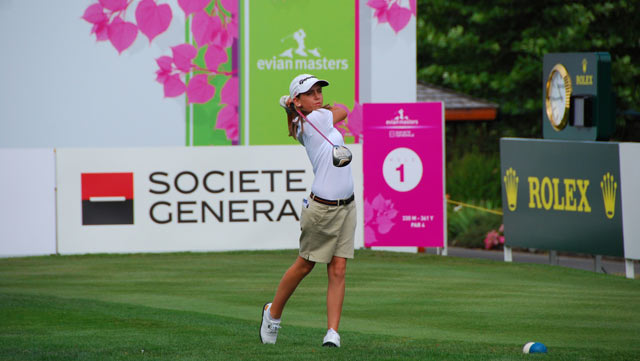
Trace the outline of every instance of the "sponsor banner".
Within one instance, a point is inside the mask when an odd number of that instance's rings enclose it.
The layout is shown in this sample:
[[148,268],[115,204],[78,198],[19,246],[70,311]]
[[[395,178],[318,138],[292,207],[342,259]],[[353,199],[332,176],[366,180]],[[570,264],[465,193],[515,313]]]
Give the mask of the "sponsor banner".
[[[212,251],[298,248],[299,220],[303,197],[308,197],[313,179],[313,171],[303,146],[282,146],[163,148],[57,149],[56,167],[58,190],[58,249],[61,254],[191,251]],[[354,154],[353,169],[359,220],[362,220],[362,148],[358,144],[350,147]],[[355,247],[362,246],[362,227],[358,226]]]
[[628,259],[640,260],[640,221],[640,186],[640,167],[638,167],[638,161],[640,158],[640,143],[620,143],[621,193],[624,191],[622,206],[622,218],[624,238],[624,257]]
[[[331,85],[324,90],[324,103],[341,103],[352,109],[355,93],[355,2],[338,0],[324,1],[245,1],[245,20],[249,28],[244,35],[246,59],[243,84],[245,111],[243,117],[250,119],[249,130],[249,144],[254,145],[283,144],[292,144],[296,141],[287,136],[285,112],[277,105],[281,95],[288,94],[290,81],[298,74],[309,73],[329,81]],[[323,20],[309,21],[310,17]]]
[[444,247],[446,234],[445,230],[446,224],[444,181],[444,117],[443,102],[431,103],[377,104],[364,104],[363,109],[365,142],[363,146],[367,156],[364,163],[364,170],[366,181],[364,199],[365,206],[364,237],[366,246],[389,246]]
[[56,252],[55,201],[55,163],[54,148],[13,149],[5,148],[0,150],[0,207],[0,257],[15,256],[27,256],[52,254]]
[[619,150],[618,143],[503,138],[500,142],[502,193],[506,244],[512,247],[521,247],[615,256],[623,256],[622,196]]

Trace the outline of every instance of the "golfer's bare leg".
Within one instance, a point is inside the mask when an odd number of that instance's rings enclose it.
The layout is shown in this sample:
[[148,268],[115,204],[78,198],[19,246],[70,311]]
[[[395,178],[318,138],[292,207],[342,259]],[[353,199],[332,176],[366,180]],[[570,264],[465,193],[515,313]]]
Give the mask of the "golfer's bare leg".
[[328,278],[327,303],[327,314],[328,328],[332,328],[336,331],[338,331],[342,309],[345,292],[345,281],[346,265],[347,259],[345,258],[334,256],[332,260],[327,266]]
[[285,273],[280,282],[270,309],[271,316],[276,319],[280,318],[286,303],[304,277],[310,273],[316,263],[306,260],[299,256],[294,263]]

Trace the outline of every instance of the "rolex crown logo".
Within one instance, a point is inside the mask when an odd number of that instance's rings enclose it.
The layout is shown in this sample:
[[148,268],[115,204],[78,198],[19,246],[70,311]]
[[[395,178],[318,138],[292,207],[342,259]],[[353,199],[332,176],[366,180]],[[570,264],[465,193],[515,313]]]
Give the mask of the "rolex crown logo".
[[603,177],[603,181],[600,182],[600,184],[602,191],[605,209],[607,218],[612,219],[615,214],[615,205],[617,186],[617,182],[615,182],[614,177],[610,173],[606,173]]
[[513,168],[509,168],[506,172],[504,178],[505,191],[506,191],[508,207],[510,211],[515,211],[517,206],[517,199],[518,185],[519,179],[516,174],[516,172]]
[[586,58],[583,58],[582,63],[582,69],[583,73],[586,73],[587,69],[587,62]]

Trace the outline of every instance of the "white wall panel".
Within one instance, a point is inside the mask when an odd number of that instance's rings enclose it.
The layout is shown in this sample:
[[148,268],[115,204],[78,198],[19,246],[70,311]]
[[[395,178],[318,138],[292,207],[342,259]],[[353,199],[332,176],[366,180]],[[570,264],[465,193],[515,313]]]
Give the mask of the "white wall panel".
[[6,148],[0,150],[0,257],[41,255],[52,254],[56,252],[55,196],[55,158],[53,149],[12,149]]

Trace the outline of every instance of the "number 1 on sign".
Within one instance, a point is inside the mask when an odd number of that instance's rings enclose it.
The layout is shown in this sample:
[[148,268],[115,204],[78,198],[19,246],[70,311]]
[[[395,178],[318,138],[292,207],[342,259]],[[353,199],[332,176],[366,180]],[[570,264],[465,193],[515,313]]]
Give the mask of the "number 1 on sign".
[[400,173],[400,181],[401,183],[404,182],[404,164],[401,164],[400,166],[395,169]]

